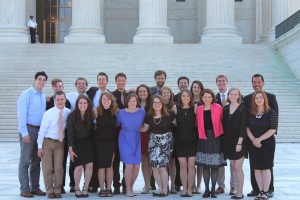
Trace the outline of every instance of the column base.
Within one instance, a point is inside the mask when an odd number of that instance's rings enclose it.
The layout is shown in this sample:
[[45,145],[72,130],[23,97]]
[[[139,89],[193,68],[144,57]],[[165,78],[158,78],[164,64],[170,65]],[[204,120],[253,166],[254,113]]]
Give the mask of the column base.
[[238,36],[202,36],[201,39],[201,43],[206,44],[213,44],[218,45],[222,44],[231,45],[237,45],[242,44],[242,37]]
[[83,43],[94,44],[94,43],[98,44],[102,44],[106,42],[104,36],[91,36],[93,37],[89,36],[66,36],[64,39],[64,43]]
[[0,36],[0,43],[30,43],[30,39],[28,37],[24,36],[20,37],[6,36]]
[[174,38],[171,36],[158,36],[142,35],[135,35],[133,39],[133,43],[140,44],[144,43],[146,44],[155,43],[172,44],[173,44]]

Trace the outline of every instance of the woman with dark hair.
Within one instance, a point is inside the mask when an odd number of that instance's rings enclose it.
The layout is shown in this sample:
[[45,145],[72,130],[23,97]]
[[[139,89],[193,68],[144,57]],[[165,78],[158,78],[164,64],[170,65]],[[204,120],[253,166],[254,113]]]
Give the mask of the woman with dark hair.
[[153,196],[157,196],[164,197],[168,195],[168,176],[167,167],[172,154],[174,142],[173,137],[171,130],[172,127],[171,124],[174,120],[174,112],[168,112],[163,98],[159,95],[154,95],[151,102],[150,110],[146,116],[144,124],[140,131],[146,131],[150,128],[150,137],[148,149],[153,173],[155,179],[158,185],[159,190],[158,193],[153,193]]
[[[198,151],[196,157],[196,161],[197,165],[203,166],[203,174],[205,185],[205,191],[202,197],[207,199],[210,195],[212,198],[216,198],[215,189],[218,173],[218,167],[227,165],[223,155],[222,148],[222,139],[221,137],[224,133],[222,124],[223,114],[223,108],[216,103],[216,97],[211,89],[204,89],[202,98],[203,104],[197,108],[196,115],[197,119],[199,140],[198,143]],[[211,191],[209,189],[209,185],[210,179],[212,180]]]
[[[75,197],[88,197],[88,188],[91,178],[93,170],[93,153],[91,137],[90,138],[91,130],[91,126],[93,118],[92,105],[91,101],[84,95],[79,95],[76,104],[75,110],[69,115],[67,120],[68,136],[68,142],[70,157],[71,160],[74,164],[75,168],[74,172],[75,188]],[[83,167],[85,168],[84,173],[85,183],[81,192],[80,187],[80,181],[82,173]]]
[[[96,157],[95,155],[95,163],[97,167],[98,171],[98,177],[100,188],[99,197],[112,197],[112,192],[111,187],[113,176],[113,164],[115,148],[115,135],[116,115],[118,108],[114,96],[109,92],[103,92],[100,97],[99,104],[95,113],[96,117],[96,127],[93,135],[93,139]],[[104,190],[106,186],[106,191]]]
[[188,89],[184,89],[179,93],[178,100],[178,105],[174,105],[173,110],[176,116],[176,123],[177,127],[176,131],[174,135],[175,147],[176,155],[178,158],[180,166],[180,178],[183,186],[183,190],[181,196],[184,197],[192,197],[192,188],[194,184],[195,176],[195,158],[197,150],[197,141],[198,143],[197,131],[195,125],[196,113],[195,115],[196,107],[192,99],[192,94]]
[[204,89],[204,87],[201,81],[197,80],[196,80],[194,81],[193,81],[190,88],[190,92],[192,93],[193,98],[193,102],[198,106],[200,106],[201,103],[202,93]]
[[141,142],[140,129],[143,123],[144,119],[146,113],[144,109],[139,108],[138,97],[135,93],[132,92],[127,95],[125,102],[125,109],[118,110],[117,119],[117,126],[121,126],[121,128],[118,141],[120,153],[120,159],[125,165],[125,170],[124,174],[126,186],[126,194],[129,198],[135,196],[135,193],[133,191],[133,186],[138,176],[141,159]]
[[[142,192],[140,193],[145,194],[149,193],[150,189],[151,189],[150,182],[151,175],[152,171],[149,158],[148,147],[149,139],[150,135],[150,131],[149,130],[145,132],[141,132],[141,147],[142,157],[141,168],[144,180],[144,187]],[[136,90],[136,94],[138,95],[140,105],[146,112],[146,114],[149,110],[151,99],[151,97],[150,88],[144,84],[142,84],[138,86]]]
[[269,107],[268,100],[265,92],[261,91],[255,91],[252,97],[251,111],[248,122],[247,129],[247,135],[251,142],[250,148],[254,149],[251,152],[252,154],[255,176],[260,191],[255,200],[265,199],[269,199],[268,193],[269,187],[271,180],[271,169],[274,165],[275,143],[275,139],[274,135],[276,131],[278,122],[277,116],[275,111]]

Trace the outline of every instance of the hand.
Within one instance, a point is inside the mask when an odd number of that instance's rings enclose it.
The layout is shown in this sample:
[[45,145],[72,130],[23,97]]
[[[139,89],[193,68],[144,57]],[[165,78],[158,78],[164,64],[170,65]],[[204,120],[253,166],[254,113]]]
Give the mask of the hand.
[[46,96],[46,102],[50,102],[51,97],[50,96]]
[[38,149],[38,157],[42,158],[43,156],[43,149]]
[[242,149],[242,145],[237,144],[236,147],[236,152],[240,152]]
[[77,157],[77,156],[73,150],[69,150],[70,158],[71,161],[74,162],[74,156]]
[[252,141],[253,145],[258,148],[261,148],[262,144],[261,146],[261,142],[259,138],[254,138]]
[[31,142],[30,137],[29,135],[23,137],[23,142],[26,143],[30,143]]

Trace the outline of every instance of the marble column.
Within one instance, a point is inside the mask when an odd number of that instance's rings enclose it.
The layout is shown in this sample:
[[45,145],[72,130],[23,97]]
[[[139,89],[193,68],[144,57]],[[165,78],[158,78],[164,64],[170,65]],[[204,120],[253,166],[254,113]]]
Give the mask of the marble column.
[[28,36],[26,24],[28,17],[26,17],[26,1],[14,0],[1,0],[0,3],[0,43],[28,43]]
[[139,25],[136,34],[133,39],[133,43],[173,43],[173,37],[171,36],[169,27],[167,25],[167,0],[139,0]]
[[272,26],[270,30],[269,38],[269,42],[271,42],[275,40],[275,27],[290,16],[300,9],[300,0],[273,0],[272,3]]
[[[29,21],[29,16],[32,15],[34,16],[35,20],[37,20],[36,11],[36,0],[26,0],[26,16]],[[38,32],[42,29],[42,24],[38,24],[37,28]],[[37,33],[36,38],[37,43],[39,43],[39,37]],[[30,41],[30,37],[28,37],[29,43]]]
[[242,44],[242,37],[238,36],[237,29],[234,23],[234,0],[206,0],[206,25],[204,29],[203,28],[203,33],[201,38],[201,42],[205,44],[225,44],[223,43],[230,44]]
[[72,25],[70,28],[69,34],[64,38],[65,43],[105,43],[105,38],[101,24],[101,0],[72,0]]

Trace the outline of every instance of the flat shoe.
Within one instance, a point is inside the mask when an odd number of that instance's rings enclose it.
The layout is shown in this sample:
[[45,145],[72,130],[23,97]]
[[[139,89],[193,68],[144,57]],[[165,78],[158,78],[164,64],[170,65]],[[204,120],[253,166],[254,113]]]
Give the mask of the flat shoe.
[[240,197],[236,196],[232,196],[231,199],[243,199],[244,197],[244,195],[243,195]]
[[21,191],[20,196],[28,198],[33,198],[34,197],[32,193],[28,191],[24,191],[26,192],[22,192]]
[[160,193],[153,192],[152,195],[153,196],[160,196]]

